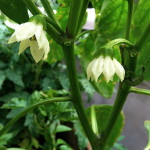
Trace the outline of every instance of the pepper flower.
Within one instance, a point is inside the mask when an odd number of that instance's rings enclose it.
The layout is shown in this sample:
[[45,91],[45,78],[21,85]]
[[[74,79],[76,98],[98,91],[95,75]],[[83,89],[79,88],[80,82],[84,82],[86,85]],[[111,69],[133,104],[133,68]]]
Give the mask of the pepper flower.
[[113,80],[113,77],[115,73],[119,76],[120,80],[122,81],[124,80],[125,72],[125,71],[122,65],[114,58],[112,58],[109,56],[104,57],[104,56],[101,55],[97,58],[96,58],[90,62],[87,68],[87,77],[89,81],[91,78],[92,82],[93,80],[97,81],[99,76],[102,74],[105,76],[107,82],[110,82],[108,81]]
[[33,20],[30,22],[24,23],[19,25],[19,26],[15,31],[11,37],[8,42],[8,44],[16,42],[21,42],[20,45],[18,54],[21,54],[28,47],[30,47],[31,54],[36,62],[37,64],[42,58],[45,59],[46,59],[50,50],[50,48],[48,40],[46,36],[46,33],[42,24],[43,23],[37,22],[35,21],[37,20]]

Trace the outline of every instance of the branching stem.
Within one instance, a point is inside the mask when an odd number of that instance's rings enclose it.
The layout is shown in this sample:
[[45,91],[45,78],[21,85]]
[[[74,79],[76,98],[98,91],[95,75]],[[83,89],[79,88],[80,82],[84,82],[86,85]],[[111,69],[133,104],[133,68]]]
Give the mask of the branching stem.
[[8,122],[0,132],[0,136],[1,136],[8,131],[9,128],[17,121],[22,117],[28,113],[29,112],[33,110],[33,109],[38,107],[39,106],[51,103],[58,102],[66,102],[71,100],[71,97],[55,97],[57,98],[53,98],[46,100],[44,100],[35,104],[32,105],[26,108],[16,116],[14,117],[16,118],[14,118]]

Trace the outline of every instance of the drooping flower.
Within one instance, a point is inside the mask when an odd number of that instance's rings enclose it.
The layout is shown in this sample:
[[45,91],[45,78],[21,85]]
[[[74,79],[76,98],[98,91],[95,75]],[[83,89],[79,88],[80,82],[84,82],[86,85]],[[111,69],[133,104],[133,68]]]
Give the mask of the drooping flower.
[[20,45],[19,49],[19,53],[17,54],[21,54],[27,47],[30,47],[31,54],[36,62],[37,64],[42,58],[45,59],[46,59],[49,51],[50,51],[50,48],[48,40],[46,36],[46,33],[44,29],[43,30],[43,25],[41,23],[37,23],[34,21],[30,22],[29,22],[21,24],[19,26],[15,31],[11,37],[8,42],[8,44],[16,42],[21,42]]
[[110,82],[108,81],[113,80],[113,77],[115,73],[119,76],[120,80],[122,81],[124,80],[125,72],[124,68],[123,67],[115,58],[111,58],[110,56],[103,57],[105,56],[102,56],[102,55],[97,58],[96,58],[90,62],[87,68],[87,76],[89,81],[91,78],[92,82],[93,80],[97,81],[99,76],[102,74],[105,76],[107,82]]

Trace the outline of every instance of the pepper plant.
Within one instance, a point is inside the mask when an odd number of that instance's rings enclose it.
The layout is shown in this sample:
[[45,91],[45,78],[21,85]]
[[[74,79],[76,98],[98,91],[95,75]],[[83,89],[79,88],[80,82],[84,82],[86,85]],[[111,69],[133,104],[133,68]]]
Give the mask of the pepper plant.
[[[7,17],[20,24],[18,28],[10,38],[9,43],[20,42],[19,54],[23,52],[26,48],[30,46],[30,50],[33,57],[36,62],[42,61],[47,58],[49,62],[53,54],[64,55],[64,59],[67,67],[70,90],[69,95],[64,97],[54,97],[28,107],[14,118],[0,131],[0,135],[4,134],[17,120],[34,108],[48,103],[59,102],[65,102],[70,101],[73,105],[76,111],[82,127],[90,143],[93,150],[110,150],[120,134],[124,123],[123,113],[121,111],[127,99],[128,94],[132,92],[140,94],[150,95],[150,90],[142,89],[135,87],[145,80],[150,80],[149,61],[149,54],[148,50],[149,46],[150,14],[150,2],[146,0],[103,0],[99,1],[95,0],[60,0],[56,1],[46,0],[40,0],[45,10],[46,15],[42,13],[36,5],[36,1],[28,0],[6,0],[0,0],[0,9]],[[85,74],[87,70],[88,79],[83,82],[89,82],[95,90],[105,97],[110,97],[113,92],[114,85],[119,81],[118,91],[115,102],[113,106],[102,105],[96,106],[92,106],[86,110],[83,106],[83,101],[80,89],[77,69],[76,66],[76,55],[79,56],[83,71]],[[86,11],[89,1],[95,9],[96,16],[95,29],[87,31],[82,31],[83,24],[85,23],[86,17]],[[62,50],[61,52],[59,48],[54,49],[51,45],[52,41],[55,41],[57,46],[61,46]],[[57,11],[61,13],[55,15],[52,6],[57,3]],[[28,9],[33,15],[29,20]],[[47,38],[51,38],[49,44]],[[93,81],[86,81],[90,79]]]

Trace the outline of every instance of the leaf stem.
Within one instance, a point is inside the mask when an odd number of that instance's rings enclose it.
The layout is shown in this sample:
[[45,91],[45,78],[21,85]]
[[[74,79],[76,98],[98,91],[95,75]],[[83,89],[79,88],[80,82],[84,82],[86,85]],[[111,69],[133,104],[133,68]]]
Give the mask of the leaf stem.
[[51,6],[48,0],[40,0],[49,18],[53,20],[57,23],[58,26],[60,26],[59,22],[58,22],[57,18],[56,18],[52,8],[51,7]]
[[[57,43],[62,44],[63,42],[62,34],[59,32],[61,30],[62,31],[59,27],[58,29],[57,23],[55,26],[54,23],[53,24],[50,18],[49,20],[46,20],[52,23],[52,25],[48,23],[47,22],[47,27],[46,31]],[[42,14],[40,11],[32,1],[33,0],[23,0],[23,1],[32,14],[35,15]],[[43,15],[41,15],[42,17],[46,18],[48,17],[46,17]]]
[[131,87],[129,92],[137,93],[137,94],[150,95],[150,90],[144,89],[133,87]]
[[100,141],[102,149],[103,150],[106,148],[108,139],[109,139],[111,132],[112,131],[114,126],[121,111],[126,100],[127,96],[129,92],[130,86],[126,85],[123,81],[123,83],[120,83],[118,92],[115,102],[113,106],[113,108],[110,114],[107,122],[103,132],[102,132]]
[[127,0],[128,2],[128,14],[127,21],[126,34],[126,39],[129,39],[130,33],[131,21],[132,21],[133,7],[134,1],[132,0]]
[[80,93],[79,84],[78,82],[76,68],[75,64],[74,47],[72,43],[70,46],[64,46],[62,47],[64,52],[65,59],[68,70],[68,73],[70,82],[72,98],[72,101],[77,112],[82,125],[89,140],[92,146],[93,150],[99,150],[99,141],[95,134],[94,133],[89,123],[86,115],[84,109],[82,102],[81,94]]
[[8,131],[11,126],[22,117],[28,113],[29,112],[33,110],[33,109],[38,107],[39,106],[51,103],[58,102],[66,102],[71,100],[71,97],[57,97],[53,98],[39,102],[30,106],[26,108],[21,112],[17,115],[14,117],[16,118],[14,118],[8,122],[0,132],[0,136],[1,136]]
[[34,15],[43,14],[41,12],[33,2],[32,0],[23,0],[23,1],[32,14]]

